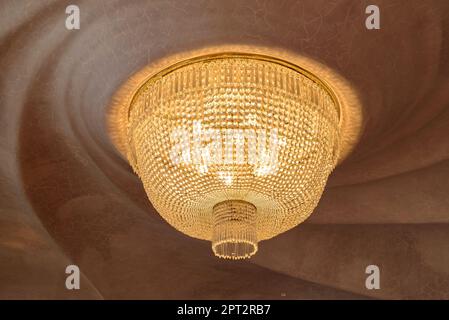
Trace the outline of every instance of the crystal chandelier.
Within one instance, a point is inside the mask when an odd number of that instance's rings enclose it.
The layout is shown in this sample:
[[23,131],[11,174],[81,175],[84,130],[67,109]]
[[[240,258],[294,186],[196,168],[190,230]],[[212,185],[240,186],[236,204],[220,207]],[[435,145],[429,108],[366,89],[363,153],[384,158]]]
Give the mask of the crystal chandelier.
[[326,83],[311,73],[289,62],[265,55],[241,53],[219,53],[194,57],[165,67],[146,78],[136,89],[120,114],[123,149],[129,162],[141,180],[150,201],[163,218],[176,229],[192,237],[211,241],[214,254],[222,258],[237,259],[248,258],[257,252],[259,242],[284,232],[304,221],[314,210],[322,194],[328,177],[338,161],[341,137],[341,107],[335,94]]

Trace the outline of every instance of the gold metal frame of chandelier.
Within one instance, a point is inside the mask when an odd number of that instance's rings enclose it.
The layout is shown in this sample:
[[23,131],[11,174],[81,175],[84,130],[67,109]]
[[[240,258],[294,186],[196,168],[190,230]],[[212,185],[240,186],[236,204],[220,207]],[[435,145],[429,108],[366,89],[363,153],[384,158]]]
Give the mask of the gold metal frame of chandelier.
[[338,162],[343,161],[352,150],[358,141],[362,131],[363,121],[361,106],[355,91],[345,80],[332,70],[311,59],[280,49],[255,46],[231,45],[210,47],[177,54],[148,65],[125,82],[115,95],[108,110],[107,119],[108,130],[112,141],[115,146],[126,159],[129,154],[129,149],[126,138],[130,111],[135,99],[139,94],[143,90],[153,82],[170,73],[184,66],[197,62],[235,57],[259,60],[279,64],[303,75],[324,88],[330,95],[338,109],[340,141],[338,149]]
[[195,57],[181,61],[162,70],[155,74],[151,75],[146,79],[141,87],[133,94],[128,112],[128,118],[135,100],[137,96],[139,96],[140,92],[144,90],[154,82],[175,71],[183,67],[194,63],[211,61],[214,60],[232,58],[238,58],[263,61],[274,63],[293,70],[303,75],[324,88],[331,97],[337,107],[337,110],[341,125],[341,116],[340,105],[334,92],[326,82],[320,79],[312,73],[303,68],[302,68],[287,61],[269,56],[251,53],[227,52],[212,54]]

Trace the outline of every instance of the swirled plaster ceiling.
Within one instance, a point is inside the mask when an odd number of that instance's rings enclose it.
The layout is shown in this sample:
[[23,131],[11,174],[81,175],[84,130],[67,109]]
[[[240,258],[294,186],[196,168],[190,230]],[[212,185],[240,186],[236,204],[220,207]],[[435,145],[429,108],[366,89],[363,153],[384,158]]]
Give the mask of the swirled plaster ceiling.
[[[69,31],[64,26],[65,8],[71,1],[6,1],[0,3],[0,205],[0,298],[288,298],[449,298],[449,1],[374,1],[381,9],[381,30],[366,30],[365,23],[367,1],[105,1],[73,1],[81,10],[81,30]],[[363,134],[353,153],[333,173],[318,208],[305,223],[263,244],[257,256],[249,261],[232,262],[216,259],[210,252],[209,243],[187,237],[170,227],[152,208],[137,177],[110,142],[105,125],[105,110],[117,88],[136,71],[158,58],[185,50],[229,43],[279,47],[315,59],[340,73],[356,90],[362,103],[365,122]],[[81,290],[65,290],[65,266],[77,264],[82,271]],[[365,285],[365,267],[372,263],[381,268],[381,290],[366,290]]]

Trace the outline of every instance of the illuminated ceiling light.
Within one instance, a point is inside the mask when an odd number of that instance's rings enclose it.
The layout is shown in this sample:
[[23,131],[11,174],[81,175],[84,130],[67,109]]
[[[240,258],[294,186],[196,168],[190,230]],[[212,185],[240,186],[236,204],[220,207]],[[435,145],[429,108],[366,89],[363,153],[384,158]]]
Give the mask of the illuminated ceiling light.
[[178,230],[192,237],[211,241],[213,251],[217,257],[235,259],[248,258],[257,252],[259,242],[284,232],[304,221],[312,212],[320,199],[328,177],[338,161],[342,143],[342,107],[336,95],[325,82],[313,74],[289,62],[264,55],[241,53],[220,53],[200,56],[178,62],[153,73],[134,90],[130,99],[115,116],[116,132],[120,133],[121,147],[132,167],[142,181],[149,199],[161,216]]

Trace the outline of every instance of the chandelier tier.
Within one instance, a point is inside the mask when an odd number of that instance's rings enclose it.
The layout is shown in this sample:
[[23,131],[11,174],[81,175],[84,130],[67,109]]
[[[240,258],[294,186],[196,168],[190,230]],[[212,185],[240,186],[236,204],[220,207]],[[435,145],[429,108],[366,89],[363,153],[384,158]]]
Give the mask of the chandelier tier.
[[158,71],[145,80],[134,93],[122,120],[125,125],[126,155],[134,170],[142,181],[149,199],[161,216],[176,229],[192,237],[211,241],[214,254],[219,257],[234,259],[248,258],[257,252],[259,242],[284,232],[304,221],[312,212],[320,199],[328,177],[338,161],[340,138],[341,110],[337,99],[327,84],[308,71],[286,61],[263,55],[238,53],[221,53],[201,56],[182,61]]

